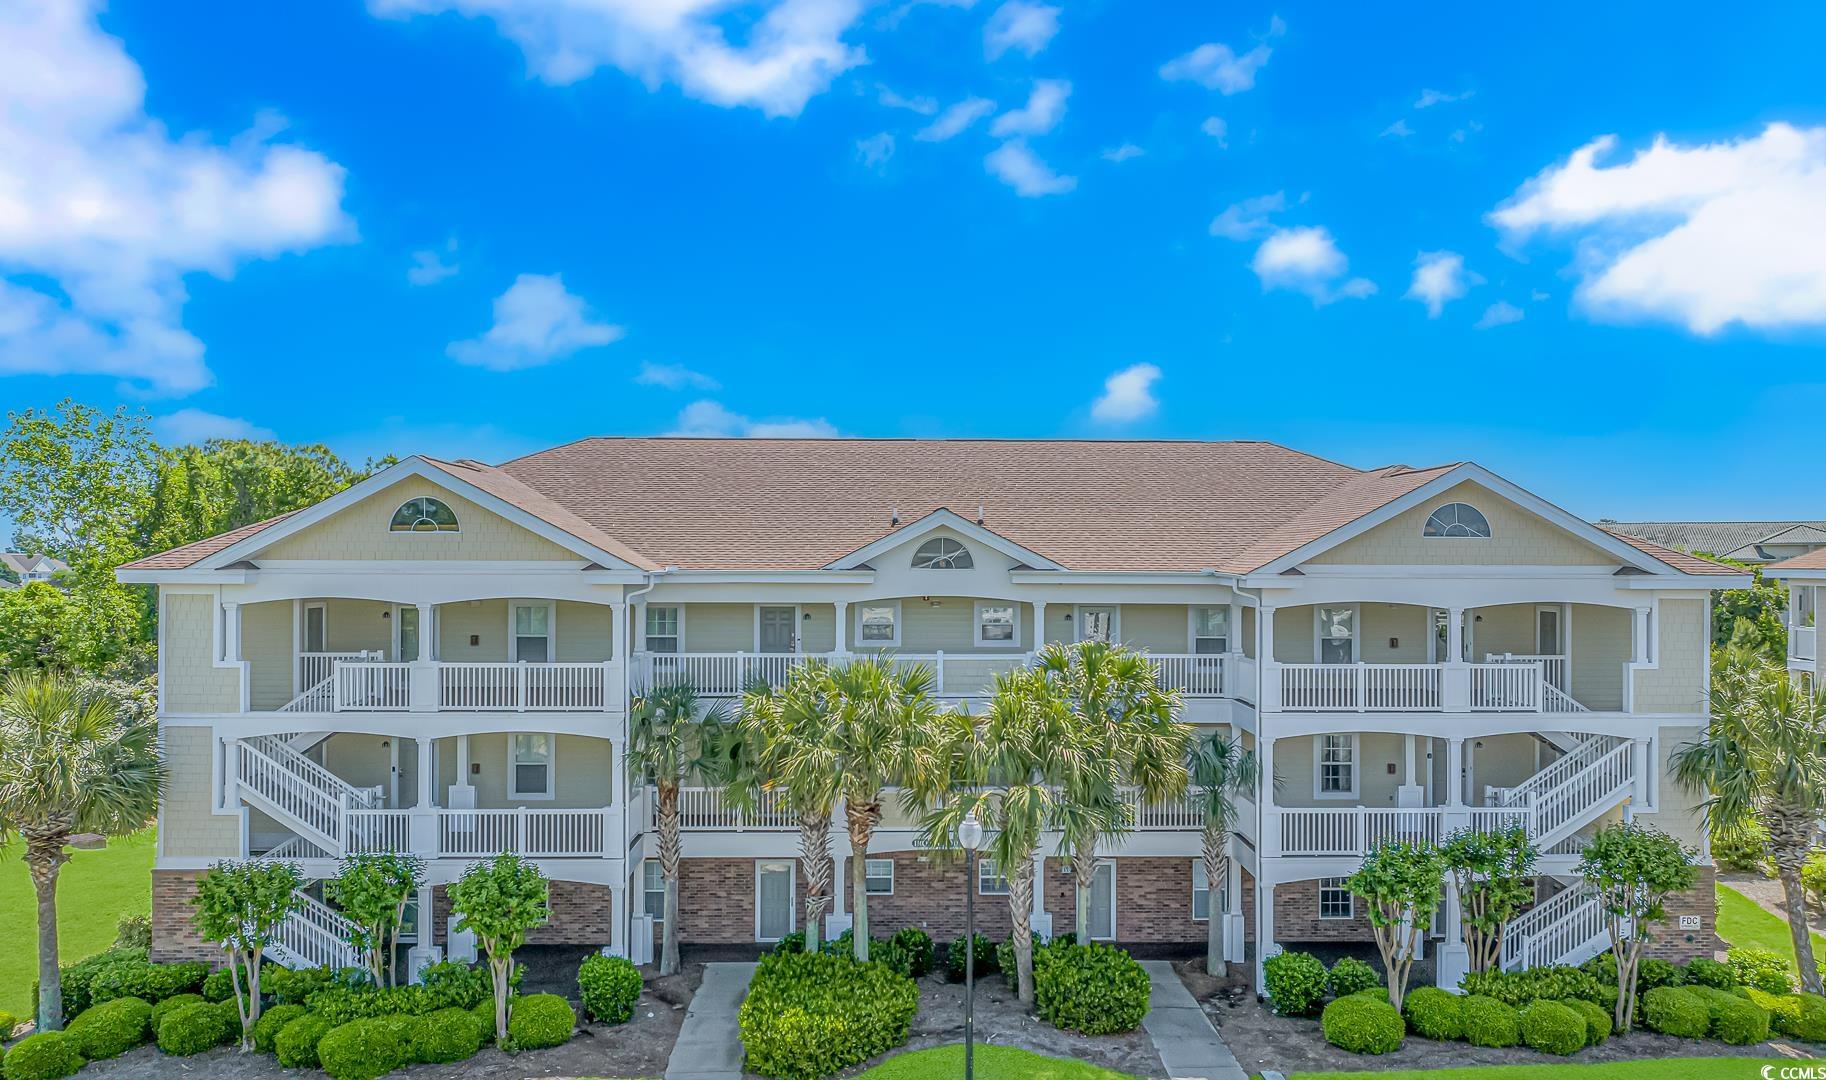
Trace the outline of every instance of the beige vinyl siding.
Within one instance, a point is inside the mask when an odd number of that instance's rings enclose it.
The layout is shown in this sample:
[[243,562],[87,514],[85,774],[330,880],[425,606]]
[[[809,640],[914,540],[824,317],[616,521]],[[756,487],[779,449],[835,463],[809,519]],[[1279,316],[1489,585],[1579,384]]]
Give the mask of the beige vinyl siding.
[[751,652],[755,649],[754,610],[753,604],[711,603],[695,603],[684,606],[684,642],[681,651],[702,653],[735,652]]
[[[1316,736],[1301,736],[1279,739],[1275,742],[1274,772],[1281,784],[1273,795],[1276,805],[1287,807],[1331,807],[1361,805],[1372,807],[1392,807],[1396,805],[1397,791],[1403,780],[1405,741],[1403,735],[1384,732],[1365,732],[1360,734],[1357,758],[1358,794],[1357,799],[1319,798],[1315,796],[1314,759]],[[1417,748],[1416,781],[1421,782],[1424,766],[1424,739]],[[1390,763],[1396,765],[1394,774],[1387,771]]]
[[171,780],[159,814],[160,839],[164,855],[173,858],[231,858],[241,856],[239,815],[213,813],[210,803],[213,760],[211,731],[207,728],[162,726],[160,734],[162,752]]
[[[385,736],[345,732],[334,734],[318,746],[318,756],[324,766],[351,785],[359,788],[380,787],[384,794],[391,790],[391,739]],[[403,740],[409,747],[412,740]],[[406,749],[402,746],[402,761]]]
[[1255,659],[1257,649],[1256,642],[1257,610],[1252,607],[1244,607],[1242,611],[1242,650],[1245,656]]
[[[324,520],[259,551],[262,558],[277,560],[380,560],[579,561],[579,556],[422,477],[403,480],[354,504]],[[427,496],[442,500],[457,515],[460,530],[455,533],[391,533],[388,527],[396,510],[408,499]]]
[[[620,765],[614,761],[611,741],[583,736],[560,735],[556,737],[554,760],[555,799],[511,800],[507,799],[508,733],[493,732],[470,736],[470,763],[480,768],[467,779],[476,789],[477,808],[500,808],[524,805],[535,808],[591,808],[611,805],[616,784],[626,782],[615,774]],[[437,741],[438,786],[433,796],[440,805],[448,805],[448,787],[456,781],[457,739],[447,738]]]
[[1701,713],[1706,711],[1706,680],[1710,638],[1705,601],[1695,600],[1665,600],[1660,605],[1657,668],[1636,672],[1635,708],[1638,712]]
[[1427,663],[1429,659],[1429,609],[1421,606],[1378,603],[1358,605],[1360,659],[1366,663]]
[[[1312,563],[1354,565],[1619,565],[1619,559],[1469,480],[1311,559]],[[1436,508],[1451,502],[1466,502],[1482,512],[1491,526],[1491,538],[1428,538],[1421,535],[1425,522]]]
[[1314,605],[1295,606],[1274,610],[1273,643],[1273,660],[1280,663],[1315,663],[1314,642]]
[[508,627],[508,609],[506,600],[490,599],[466,601],[441,605],[437,613],[440,624],[439,654],[441,660],[449,662],[501,662],[508,659],[507,633]]
[[[1016,603],[1019,624],[1016,644],[1003,648],[977,647],[975,640],[976,611],[978,603],[1003,604],[1008,602],[953,596],[935,596],[928,600],[915,597],[900,598],[900,643],[893,651],[925,655],[936,652],[999,655],[1018,653],[1033,648],[1032,605]],[[861,607],[872,604],[854,603],[850,607],[852,650],[879,651],[862,646],[854,632]]]
[[1662,727],[1658,733],[1658,751],[1654,765],[1658,770],[1657,804],[1658,812],[1653,815],[1645,815],[1645,819],[1696,851],[1704,850],[1706,828],[1701,804],[1706,797],[1706,793],[1690,791],[1676,782],[1671,774],[1670,757],[1681,747],[1698,739],[1703,731],[1699,726],[1689,727]]
[[1630,659],[1632,646],[1631,611],[1622,608],[1579,604],[1572,607],[1570,677],[1572,696],[1588,708],[1597,711],[1616,711],[1622,708],[1622,665]]
[[800,627],[800,651],[810,653],[827,653],[835,650],[835,606],[828,604],[802,605]]
[[216,666],[214,629],[215,601],[211,595],[174,593],[163,595],[163,638],[161,656],[163,671],[164,709],[174,714],[238,712],[240,707],[238,667]]
[[[1528,734],[1491,735],[1467,741],[1464,750],[1472,775],[1472,789],[1469,794],[1472,805],[1486,805],[1483,793],[1486,787],[1514,787],[1537,772],[1537,741]],[[1436,753],[1442,756],[1447,752],[1442,741]]]
[[1189,651],[1189,613],[1186,605],[1122,605],[1120,611],[1120,629],[1122,640],[1131,647],[1159,653],[1185,653]]
[[396,659],[392,638],[391,605],[381,601],[336,598],[325,601],[326,644],[331,652],[378,651],[388,662]]
[[294,697],[293,602],[285,600],[243,605],[240,609],[242,629],[242,655],[250,664],[250,708],[260,711],[278,709]]
[[1046,613],[1046,625],[1043,636],[1046,643],[1058,642],[1068,644],[1076,640],[1074,606],[1068,603],[1053,603],[1048,606]]
[[612,634],[614,626],[613,610],[609,606],[571,601],[558,601],[556,605],[556,642],[555,659],[561,662],[602,662],[613,658]]
[[1486,656],[1510,653],[1529,655],[1537,652],[1538,642],[1536,616],[1537,604],[1508,604],[1474,609],[1471,631],[1474,661],[1482,662]]

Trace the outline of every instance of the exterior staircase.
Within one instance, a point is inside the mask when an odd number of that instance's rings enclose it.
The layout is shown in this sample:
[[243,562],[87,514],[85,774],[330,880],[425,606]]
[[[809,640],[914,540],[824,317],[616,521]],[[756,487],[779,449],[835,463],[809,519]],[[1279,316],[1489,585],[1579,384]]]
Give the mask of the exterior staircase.
[[1582,884],[1574,884],[1535,906],[1513,921],[1506,930],[1499,965],[1506,971],[1549,965],[1577,965],[1609,949],[1611,945],[1606,916],[1598,902]]
[[352,945],[354,924],[329,906],[300,891],[301,906],[282,922],[274,941],[268,946],[266,955],[287,968],[342,968],[362,965],[362,954]]
[[1572,837],[1582,828],[1628,800],[1636,788],[1634,748],[1630,740],[1607,736],[1590,736],[1577,743],[1576,747],[1514,788],[1487,788],[1488,806],[1527,810],[1527,829],[1538,848],[1546,852]]
[[278,712],[318,713],[334,711],[334,674],[337,664],[345,662],[362,662],[381,659],[383,654],[373,651],[334,653],[324,652],[303,654],[300,658],[300,684],[306,688],[292,700],[279,707]]
[[229,744],[234,770],[234,795],[288,827],[292,832],[333,857],[340,857],[349,851],[352,811],[382,808],[382,788],[356,788],[292,747],[293,734],[274,734],[233,741]]

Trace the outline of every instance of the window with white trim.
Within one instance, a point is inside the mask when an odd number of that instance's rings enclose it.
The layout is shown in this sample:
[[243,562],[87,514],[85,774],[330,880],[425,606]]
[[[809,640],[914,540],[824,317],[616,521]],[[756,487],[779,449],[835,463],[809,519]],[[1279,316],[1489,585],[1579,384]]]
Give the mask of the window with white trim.
[[[1192,917],[1194,921],[1207,921],[1210,916],[1212,894],[1209,888],[1203,859],[1195,859],[1192,864]],[[1227,881],[1220,883],[1217,892],[1217,910],[1221,913],[1228,912]]]
[[978,860],[978,895],[1008,895],[1010,888],[1008,879],[998,871],[995,859],[981,856]]
[[1357,793],[1357,737],[1352,734],[1322,734],[1314,737],[1315,747],[1315,795],[1319,797],[1354,797]]
[[1017,608],[1011,604],[978,604],[976,611],[976,644],[988,647],[1016,647],[1019,641]]
[[1468,504],[1455,502],[1446,504],[1433,511],[1426,521],[1423,530],[1423,537],[1442,538],[1489,538],[1493,535],[1487,518],[1478,510]]
[[1192,652],[1196,654],[1220,654],[1228,652],[1230,610],[1228,606],[1212,607],[1195,607],[1191,609]]
[[876,859],[865,859],[865,894],[870,895],[892,895],[894,882],[894,860],[890,858]]
[[968,548],[958,541],[947,537],[936,537],[925,542],[916,551],[912,559],[912,568],[944,570],[955,569],[969,569],[973,567],[973,559]]
[[1354,917],[1354,897],[1346,885],[1347,878],[1336,877],[1318,879],[1318,918],[1327,920],[1348,919]]
[[509,797],[515,799],[548,799],[554,797],[554,771],[553,766],[554,736],[544,733],[515,733],[510,736]]
[[552,608],[545,604],[515,605],[513,611],[513,645],[512,660],[519,662],[543,663],[552,659],[551,634]]
[[682,622],[681,609],[676,606],[647,606],[646,611],[646,624],[645,631],[646,651],[657,653],[677,653],[681,650],[682,639],[681,626]]
[[1325,664],[1353,664],[1357,659],[1354,607],[1320,607],[1315,609],[1317,651],[1317,662]]
[[890,646],[899,644],[898,621],[899,608],[894,605],[864,605],[859,607],[857,640],[861,645]]
[[399,533],[456,533],[459,528],[458,519],[452,510],[439,499],[428,497],[410,499],[398,507],[389,524],[389,531]]
[[1079,607],[1077,611],[1078,641],[1111,643],[1117,639],[1117,609],[1112,607]]
[[655,940],[663,940],[663,930],[666,889],[662,863],[656,859],[645,859],[642,865],[642,888],[644,896],[644,911],[653,918],[653,931]]

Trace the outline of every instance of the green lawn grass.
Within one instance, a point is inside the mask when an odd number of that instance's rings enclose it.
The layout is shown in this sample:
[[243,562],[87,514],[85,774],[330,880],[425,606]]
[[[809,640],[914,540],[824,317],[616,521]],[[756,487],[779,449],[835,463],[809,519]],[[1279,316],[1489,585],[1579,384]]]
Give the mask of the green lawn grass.
[[[974,1056],[974,1073],[981,1080],[1134,1080],[1127,1075],[1073,1060],[1052,1058],[1007,1046],[976,1046]],[[957,1044],[898,1055],[860,1074],[855,1080],[921,1080],[960,1077],[963,1070],[963,1046]]]
[[1675,1077],[1685,1080],[1759,1080],[1762,1065],[1785,1064],[1780,1059],[1758,1058],[1692,1058],[1688,1059],[1665,1059],[1589,1064],[1554,1064],[1360,1072],[1290,1073],[1289,1080],[1437,1080],[1546,1080],[1576,1074],[1578,1080],[1664,1080]]
[[[103,950],[114,941],[118,919],[127,914],[150,913],[151,870],[155,851],[155,832],[150,829],[130,836],[112,839],[104,850],[74,852],[60,873],[58,899],[60,956],[64,965]],[[0,852],[0,1011],[28,1017],[37,967],[37,906],[29,874],[21,859],[22,845],[16,841]]]
[[[1755,901],[1725,885],[1718,884],[1717,889],[1717,933],[1729,946],[1756,947],[1774,951],[1794,962],[1794,949],[1789,926],[1784,920],[1760,907]],[[1811,935],[1816,961],[1826,961],[1826,938],[1816,932]]]

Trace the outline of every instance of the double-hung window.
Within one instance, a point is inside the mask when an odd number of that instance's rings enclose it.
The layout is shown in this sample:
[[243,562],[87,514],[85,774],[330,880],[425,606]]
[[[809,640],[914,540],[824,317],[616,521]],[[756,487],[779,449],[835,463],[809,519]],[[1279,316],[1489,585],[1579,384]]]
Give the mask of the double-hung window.
[[996,861],[992,858],[982,857],[978,859],[978,895],[1008,895],[1010,890],[1008,878],[999,872]]
[[554,797],[554,736],[543,733],[518,733],[510,736],[509,797],[513,799],[549,799]]
[[892,605],[864,605],[859,608],[857,637],[859,644],[866,646],[893,646],[899,644],[898,621],[899,607]]
[[870,895],[892,895],[894,883],[894,860],[890,858],[874,859],[865,859],[865,894]]
[[543,663],[551,660],[551,607],[544,604],[520,604],[513,607],[513,660],[523,662]]
[[656,859],[645,859],[642,865],[642,884],[645,912],[653,918],[654,936],[657,941],[663,939],[663,920],[665,908],[665,881],[662,864]]
[[[1192,862],[1192,917],[1194,921],[1205,921],[1210,918],[1212,898],[1204,863],[1201,858]],[[1220,914],[1228,911],[1227,882],[1220,882],[1216,891],[1217,909]]]
[[977,621],[976,644],[988,647],[1015,647],[1018,643],[1018,625],[1015,605],[1008,604],[978,604],[977,609]]
[[1351,798],[1357,795],[1357,737],[1352,734],[1325,734],[1314,737],[1315,767],[1315,796],[1323,798]]
[[1318,879],[1318,918],[1327,920],[1338,919],[1351,919],[1354,915],[1354,898],[1346,884],[1347,878],[1336,877]]
[[1192,630],[1192,653],[1205,655],[1229,652],[1229,607],[1194,607],[1191,614]]
[[647,652],[676,654],[681,650],[681,608],[674,606],[647,606],[646,611],[645,639]]
[[1349,607],[1321,607],[1314,610],[1317,621],[1317,662],[1325,664],[1351,664],[1356,662],[1355,610]]

